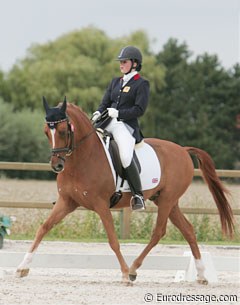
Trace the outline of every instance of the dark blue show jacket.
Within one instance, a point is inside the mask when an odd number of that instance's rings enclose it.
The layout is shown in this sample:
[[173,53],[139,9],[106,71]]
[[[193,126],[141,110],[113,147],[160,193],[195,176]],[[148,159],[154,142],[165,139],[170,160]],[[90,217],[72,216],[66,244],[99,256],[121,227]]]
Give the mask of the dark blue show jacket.
[[140,74],[137,74],[131,78],[124,87],[121,88],[122,82],[122,77],[118,77],[113,79],[109,85],[104,95],[101,103],[98,110],[101,113],[108,108],[114,108],[119,110],[118,120],[120,120],[132,127],[134,131],[133,135],[136,139],[136,143],[140,142],[144,138],[140,130],[138,122],[138,117],[142,116],[147,108],[149,95],[149,82],[140,76]]

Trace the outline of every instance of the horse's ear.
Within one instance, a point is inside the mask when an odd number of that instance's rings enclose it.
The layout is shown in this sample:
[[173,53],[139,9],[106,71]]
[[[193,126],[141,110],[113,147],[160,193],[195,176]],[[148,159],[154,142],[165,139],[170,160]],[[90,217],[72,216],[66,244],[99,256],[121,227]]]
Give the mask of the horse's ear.
[[48,112],[50,108],[49,107],[46,99],[43,95],[43,105],[45,109],[46,113]]
[[63,103],[61,107],[61,112],[65,113],[66,112],[67,100],[65,95]]

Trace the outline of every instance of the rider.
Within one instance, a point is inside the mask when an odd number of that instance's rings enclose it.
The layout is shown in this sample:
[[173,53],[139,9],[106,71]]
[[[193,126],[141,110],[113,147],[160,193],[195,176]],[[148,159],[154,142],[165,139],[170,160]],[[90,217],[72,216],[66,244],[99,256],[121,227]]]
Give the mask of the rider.
[[142,66],[142,55],[139,49],[133,46],[125,46],[120,52],[116,60],[120,62],[120,70],[123,76],[112,79],[107,89],[100,105],[97,111],[93,113],[92,120],[94,121],[98,119],[103,111],[107,109],[109,117],[112,118],[105,129],[112,133],[113,137],[118,145],[120,157],[126,178],[128,182],[133,195],[130,202],[133,210],[141,210],[145,209],[145,205],[143,196],[141,183],[137,167],[133,159],[133,155],[135,144],[141,142],[143,138],[138,122],[138,117],[142,116],[147,108],[149,93],[149,82],[140,76],[139,72]]

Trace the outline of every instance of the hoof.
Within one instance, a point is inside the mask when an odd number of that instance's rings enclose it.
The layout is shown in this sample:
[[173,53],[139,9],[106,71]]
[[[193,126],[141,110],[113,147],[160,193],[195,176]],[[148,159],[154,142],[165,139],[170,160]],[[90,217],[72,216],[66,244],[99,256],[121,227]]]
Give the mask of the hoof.
[[132,280],[131,282],[129,278],[125,279],[127,278],[123,278],[122,281],[123,285],[126,286],[133,286]]
[[129,278],[131,282],[132,280],[132,282],[136,280],[137,274],[136,273],[134,274],[129,274]]
[[208,285],[208,280],[206,279],[198,279],[197,282],[202,285]]
[[15,272],[15,276],[19,278],[27,276],[29,273],[29,269],[17,269],[16,274]]

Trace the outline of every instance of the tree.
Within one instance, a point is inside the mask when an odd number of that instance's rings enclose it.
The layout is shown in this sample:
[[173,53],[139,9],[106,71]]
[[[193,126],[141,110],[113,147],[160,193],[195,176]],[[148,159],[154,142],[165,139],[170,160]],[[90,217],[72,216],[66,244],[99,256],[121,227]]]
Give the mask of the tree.
[[[218,168],[234,168],[239,161],[239,129],[237,129],[237,117],[240,113],[239,105],[240,77],[240,69],[238,65],[227,71],[220,65],[217,56],[206,54],[198,56],[194,61],[187,45],[171,38],[157,55],[150,52],[150,42],[145,32],[137,31],[127,36],[115,39],[110,38],[102,31],[93,27],[89,27],[81,30],[72,32],[46,44],[32,46],[24,59],[16,64],[6,76],[0,70],[0,96],[12,106],[8,110],[20,116],[20,112],[24,109],[30,113],[42,108],[42,95],[46,96],[52,106],[57,105],[66,94],[68,100],[77,104],[90,115],[97,107],[111,78],[120,75],[118,64],[114,61],[121,48],[125,45],[134,45],[140,48],[143,54],[143,67],[141,74],[150,81],[150,95],[149,106],[144,117],[140,118],[140,123],[145,137],[156,137],[176,142],[183,145],[200,147],[210,153]],[[18,127],[13,129],[16,134],[18,129],[24,134],[25,130],[13,115],[11,118]],[[27,115],[21,118],[24,122]],[[19,133],[16,137],[22,137]],[[6,141],[0,137],[0,141]],[[39,116],[36,120],[40,120]]]
[[41,100],[42,95],[45,95],[52,103],[56,104],[66,95],[68,99],[79,105],[88,113],[92,113],[97,107],[111,78],[120,74],[118,65],[114,60],[123,45],[133,44],[139,47],[144,54],[144,74],[148,75],[150,79],[154,83],[162,83],[163,73],[155,67],[155,56],[151,54],[149,43],[147,36],[144,32],[138,31],[127,37],[116,39],[111,39],[102,31],[92,27],[88,27],[79,31],[72,32],[61,37],[55,41],[42,45],[34,45],[28,51],[27,57],[14,66],[8,76],[8,82],[11,94],[10,98],[15,110],[27,107],[34,109],[42,107]]
[[[0,122],[1,120],[0,129],[0,161],[23,162],[47,162],[49,159],[49,149],[48,142],[43,132],[43,119],[44,115],[43,112],[32,111],[25,109],[19,112],[12,112],[12,106],[0,100]],[[51,177],[48,174],[39,172],[38,173],[30,172],[18,172],[17,177]],[[7,175],[12,176],[16,176],[16,173],[12,172]]]
[[6,81],[4,72],[0,70],[0,98],[2,98],[4,100],[9,100],[9,95],[10,89],[9,91],[8,85]]
[[178,143],[184,146],[194,146],[199,147],[209,152],[212,156],[217,166],[221,168],[233,168],[238,160],[238,153],[239,145],[236,140],[236,116],[239,111],[239,83],[238,69],[233,73],[224,70],[219,63],[217,56],[212,56],[205,54],[197,57],[194,61],[190,62],[190,54],[185,44],[178,45],[177,40],[169,40],[162,50],[157,56],[158,63],[164,64],[166,68],[166,75],[165,80],[166,86],[157,93],[153,101],[153,107],[157,107],[161,110],[159,112],[151,110],[149,114],[153,122],[151,132],[154,132],[156,137],[164,138]]

